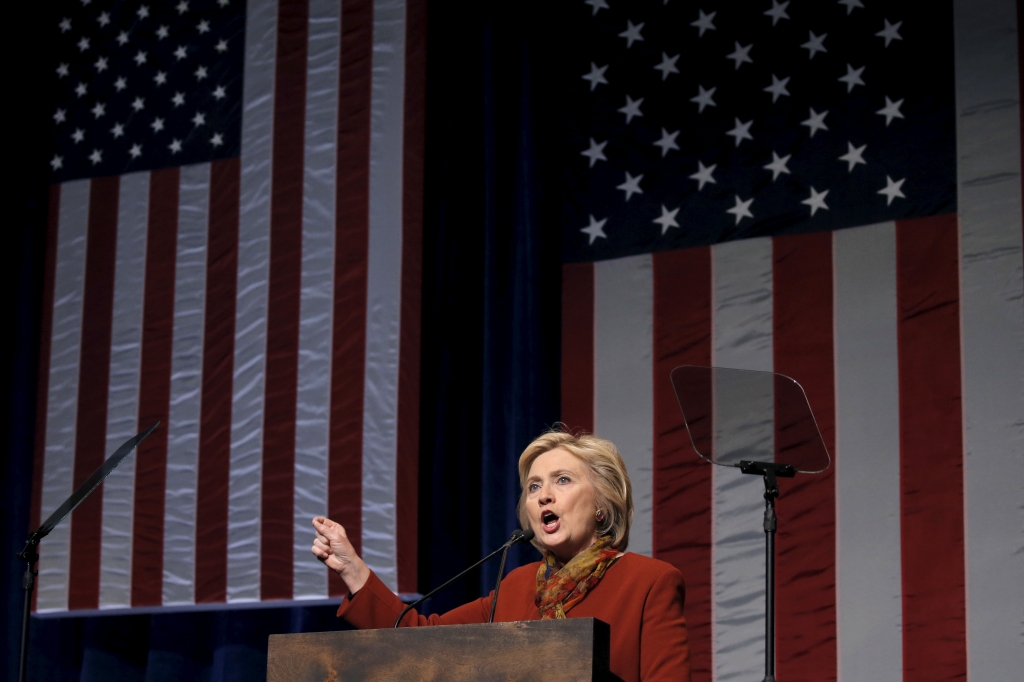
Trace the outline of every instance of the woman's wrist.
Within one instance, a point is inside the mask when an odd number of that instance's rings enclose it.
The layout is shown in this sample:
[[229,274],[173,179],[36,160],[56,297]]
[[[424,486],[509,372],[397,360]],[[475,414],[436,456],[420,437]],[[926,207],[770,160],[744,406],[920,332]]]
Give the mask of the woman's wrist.
[[356,564],[350,566],[343,572],[339,571],[339,575],[345,583],[350,594],[354,594],[364,586],[368,580],[370,575],[370,568],[360,559]]

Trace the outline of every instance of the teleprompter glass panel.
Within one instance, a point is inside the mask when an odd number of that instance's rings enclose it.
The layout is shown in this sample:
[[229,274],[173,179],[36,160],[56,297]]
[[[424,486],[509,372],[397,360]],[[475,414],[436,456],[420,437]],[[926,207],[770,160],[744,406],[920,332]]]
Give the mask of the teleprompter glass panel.
[[777,373],[716,367],[680,366],[671,371],[671,380],[694,448],[701,457],[712,463],[725,466],[739,466],[741,461],[773,462],[792,465],[799,473],[815,473],[825,470],[830,465],[830,458],[802,387],[793,378]]

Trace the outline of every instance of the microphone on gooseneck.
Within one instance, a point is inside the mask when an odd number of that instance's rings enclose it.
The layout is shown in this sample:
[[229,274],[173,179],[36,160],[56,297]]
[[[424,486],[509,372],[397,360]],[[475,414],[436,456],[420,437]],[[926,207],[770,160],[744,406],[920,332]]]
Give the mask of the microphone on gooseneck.
[[496,607],[508,551],[512,545],[522,541],[527,542],[532,541],[535,535],[534,531],[530,529],[525,530],[517,529],[512,535],[509,541],[504,545],[496,582],[488,623],[492,623],[494,619]]
[[[402,619],[413,608],[463,576],[470,571],[478,567],[498,554],[507,552],[511,546],[519,542],[532,540],[535,533],[531,530],[522,531],[517,529],[512,535],[510,540],[497,549],[441,585],[405,607],[399,615],[395,622],[394,628],[398,628]],[[503,569],[505,558],[503,554],[502,563]],[[493,603],[491,616],[493,620]],[[495,593],[495,604],[497,597]]]

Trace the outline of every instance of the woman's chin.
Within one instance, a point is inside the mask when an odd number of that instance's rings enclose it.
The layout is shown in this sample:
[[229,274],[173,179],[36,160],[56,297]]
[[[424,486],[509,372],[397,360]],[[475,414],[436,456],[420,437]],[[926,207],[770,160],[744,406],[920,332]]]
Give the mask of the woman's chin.
[[566,557],[571,558],[575,554],[572,550],[571,543],[565,538],[554,536],[550,536],[541,539],[541,544],[544,549],[554,555],[560,562],[564,562]]
[[559,554],[558,550],[559,550],[561,543],[554,541],[552,537],[548,536],[537,536],[537,544],[539,544],[542,552],[551,552],[557,555]]

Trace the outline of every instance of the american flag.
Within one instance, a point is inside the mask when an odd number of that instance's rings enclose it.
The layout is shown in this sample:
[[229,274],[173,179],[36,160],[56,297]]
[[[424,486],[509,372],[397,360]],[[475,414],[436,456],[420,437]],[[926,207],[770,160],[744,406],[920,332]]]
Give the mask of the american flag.
[[1024,570],[1024,265],[1022,261],[1021,154],[1016,6],[1002,1],[917,4],[863,1],[653,2],[577,1],[571,7],[561,77],[569,95],[564,157],[562,418],[571,427],[591,430],[616,443],[628,461],[638,508],[629,548],[678,565],[687,580],[687,615],[695,680],[761,679],[764,665],[764,550],[762,482],[731,468],[710,466],[693,452],[669,378],[674,366],[699,365],[781,372],[803,384],[834,463],[827,472],[780,481],[776,658],[779,680],[862,680],[1011,679],[1024,664],[1020,637]]
[[240,145],[243,60],[245,49],[244,2],[227,0],[208,2],[182,0],[177,3],[113,3],[88,0],[78,3],[63,3],[58,29],[54,90],[58,104],[53,115],[56,132],[51,166],[55,182],[180,166],[239,156]]
[[52,29],[57,37],[52,86],[57,94],[44,296],[33,520],[47,517],[121,441],[158,420],[163,425],[42,543],[36,610],[55,614],[326,598],[344,589],[309,553],[310,517],[324,513],[342,522],[370,565],[396,592],[416,590],[416,525],[425,5],[419,1],[183,0],[175,4],[138,1],[86,0],[60,3]]
[[579,9],[580,43],[567,70],[577,74],[568,84],[573,103],[567,178],[570,196],[563,223],[566,260],[599,259],[762,235],[843,228],[914,216],[952,212],[956,210],[951,17],[948,7],[903,21],[911,14],[903,4],[753,2],[734,7],[695,3],[632,4],[595,1]]

